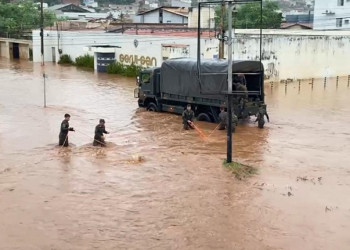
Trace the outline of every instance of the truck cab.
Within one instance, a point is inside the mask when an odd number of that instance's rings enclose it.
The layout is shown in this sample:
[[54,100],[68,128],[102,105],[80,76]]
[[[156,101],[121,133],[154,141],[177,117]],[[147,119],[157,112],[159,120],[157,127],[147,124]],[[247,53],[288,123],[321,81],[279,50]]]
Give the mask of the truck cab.
[[138,88],[135,89],[135,97],[138,98],[138,103],[139,107],[144,107],[151,111],[159,111],[159,108],[157,107],[159,104],[157,100],[160,96],[160,67],[156,67],[152,68],[149,68],[144,70],[140,72],[139,76],[137,78],[137,82]]

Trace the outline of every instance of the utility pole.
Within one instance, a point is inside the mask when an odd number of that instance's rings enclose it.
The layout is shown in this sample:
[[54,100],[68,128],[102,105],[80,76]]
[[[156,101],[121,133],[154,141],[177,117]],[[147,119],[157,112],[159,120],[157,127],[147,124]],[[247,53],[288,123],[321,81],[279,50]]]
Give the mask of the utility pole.
[[41,43],[41,57],[42,61],[41,63],[43,67],[44,65],[44,30],[43,32],[44,28],[44,24],[43,9],[43,0],[41,0],[40,10],[41,14],[40,21],[40,27],[41,25],[40,29]]
[[43,76],[44,80],[44,108],[46,108],[46,80],[47,76],[44,72]]
[[219,43],[219,59],[223,59],[224,57],[224,37],[225,33],[224,29],[224,25],[225,7],[225,2],[222,2],[221,5],[220,26],[220,31],[219,38],[220,36]]
[[232,5],[232,1],[228,2],[228,93],[227,108],[228,118],[227,139],[227,163],[231,163],[232,161],[232,105],[232,97],[233,99],[232,92],[232,46],[233,42],[232,35],[232,12],[233,10]]

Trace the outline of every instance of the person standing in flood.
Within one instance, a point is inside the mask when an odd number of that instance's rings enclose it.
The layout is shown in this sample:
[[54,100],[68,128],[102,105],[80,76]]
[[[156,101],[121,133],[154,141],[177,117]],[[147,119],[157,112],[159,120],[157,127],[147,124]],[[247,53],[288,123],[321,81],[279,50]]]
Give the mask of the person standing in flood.
[[266,110],[266,106],[264,106],[260,104],[259,105],[259,109],[257,114],[256,115],[257,119],[256,117],[255,123],[258,122],[258,126],[259,128],[263,128],[265,123],[265,121],[264,117],[266,116],[268,122],[270,122],[269,120],[269,116]]
[[105,120],[100,118],[99,123],[95,128],[95,134],[93,144],[93,146],[102,146],[100,147],[106,146],[105,139],[103,134],[108,134],[110,133],[105,130]]
[[69,147],[68,146],[69,144],[68,139],[68,132],[71,131],[75,131],[74,128],[70,127],[69,126],[70,115],[69,114],[65,114],[64,117],[64,119],[61,124],[59,138],[59,146]]
[[[219,120],[220,120],[219,128],[217,129],[222,130],[223,130],[227,129],[228,125],[228,114],[225,110],[225,108],[226,107],[222,106],[220,108]],[[237,126],[238,120],[237,116],[236,116],[233,111],[232,116],[232,133],[236,132],[235,131],[235,127]]]
[[195,117],[193,110],[191,108],[191,104],[188,104],[186,109],[183,113],[182,115],[183,123],[183,127],[185,130],[189,130],[189,128],[193,129],[192,122],[193,124],[194,115]]

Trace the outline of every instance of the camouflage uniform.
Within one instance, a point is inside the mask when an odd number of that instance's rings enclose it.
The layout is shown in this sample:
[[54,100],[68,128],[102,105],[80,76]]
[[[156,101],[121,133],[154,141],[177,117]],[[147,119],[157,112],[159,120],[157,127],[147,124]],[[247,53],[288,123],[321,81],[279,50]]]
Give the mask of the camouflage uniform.
[[[220,124],[219,125],[219,130],[225,130],[227,128],[228,124],[228,113],[225,111],[221,111],[219,115]],[[235,127],[236,127],[238,123],[238,119],[236,115],[233,112],[232,114],[232,130],[233,134],[235,131]]]
[[194,117],[194,113],[193,110],[188,110],[186,109],[182,114],[183,123],[183,127],[185,130],[189,130],[188,129],[193,127],[187,122],[189,121],[193,122]]
[[244,98],[248,99],[248,95],[247,91],[248,91],[246,84],[247,85],[246,79],[244,75],[240,74],[241,75],[235,75],[234,78],[233,83],[234,81],[234,86],[236,91],[244,92]]
[[74,129],[69,127],[69,122],[67,120],[63,120],[61,124],[59,138],[59,146],[69,147],[67,146],[69,145],[68,138],[68,132],[70,131],[74,131]]
[[108,134],[108,133],[105,129],[105,125],[98,124],[95,128],[95,134],[93,144],[93,146],[106,146],[103,134]]
[[259,121],[258,122],[258,126],[259,128],[263,128],[263,127],[265,123],[264,115],[265,116],[266,116],[268,121],[269,121],[269,117],[267,113],[265,108],[263,107],[259,107],[259,110],[257,114],[256,115],[257,118],[256,118],[255,122]]

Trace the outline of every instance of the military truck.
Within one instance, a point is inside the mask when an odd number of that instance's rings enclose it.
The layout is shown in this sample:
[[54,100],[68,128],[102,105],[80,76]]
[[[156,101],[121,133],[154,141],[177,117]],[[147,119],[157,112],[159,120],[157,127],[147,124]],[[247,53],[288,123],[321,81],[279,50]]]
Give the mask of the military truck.
[[[227,79],[228,60],[206,59],[201,60],[201,73],[199,78],[197,63],[197,59],[187,58],[179,58],[165,60],[160,67],[150,68],[143,70],[137,78],[138,88],[135,89],[135,98],[138,98],[138,103],[139,107],[145,107],[148,111],[167,112],[181,114],[188,103],[190,103],[198,121],[219,122],[220,107],[226,104],[228,88]],[[237,88],[237,83],[233,83],[233,111],[239,119],[246,118],[252,115],[256,115],[260,108],[266,110],[266,106],[264,103],[264,68],[260,61],[233,61],[233,79],[235,79],[243,74],[246,88],[241,89]]]

